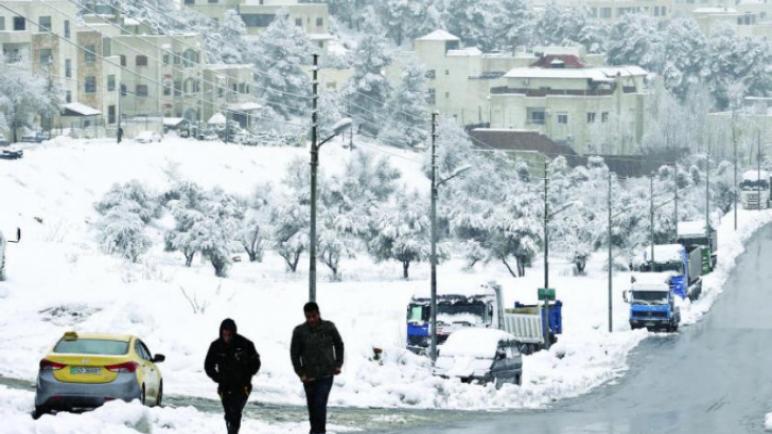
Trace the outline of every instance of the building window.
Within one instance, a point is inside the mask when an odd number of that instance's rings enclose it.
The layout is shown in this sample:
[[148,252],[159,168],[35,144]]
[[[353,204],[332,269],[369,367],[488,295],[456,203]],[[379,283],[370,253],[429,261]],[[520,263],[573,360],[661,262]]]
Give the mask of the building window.
[[610,7],[604,7],[600,8],[600,18],[611,18],[612,10]]
[[147,97],[148,95],[148,86],[139,84],[135,86],[135,90],[136,96],[141,97]]
[[120,65],[124,67],[127,66],[126,56],[124,55],[120,55]]
[[428,91],[427,103],[431,105],[435,105],[436,101],[436,90],[432,88]]
[[164,54],[163,57],[163,64],[165,65],[169,65],[170,61],[170,55],[168,54]]
[[448,99],[450,98],[450,94],[449,92],[445,92],[445,98]]
[[211,4],[217,4],[218,2],[218,0],[208,0],[208,3]]
[[296,18],[295,21],[295,25],[299,27],[302,27],[303,23],[301,18]]
[[115,75],[112,74],[107,76],[107,90],[110,92],[115,91],[116,86],[116,82]]
[[116,121],[116,109],[115,105],[109,105],[108,108],[108,123],[113,125]]
[[174,82],[174,96],[180,96],[182,93],[182,82],[179,80],[178,80]]
[[96,81],[96,77],[94,76],[86,76],[85,79],[85,83],[84,90],[86,94],[95,93],[96,91],[97,86]]
[[5,31],[5,17],[1,16],[0,17],[0,31]]
[[436,72],[433,68],[432,70],[427,70],[425,74],[425,77],[428,79],[435,79],[436,77]]
[[171,96],[172,94],[172,89],[173,83],[169,81],[165,81],[163,87],[163,95],[166,96]]
[[143,55],[137,55],[135,59],[135,65],[138,67],[143,66],[143,67],[148,65],[148,60],[147,56]]
[[564,124],[564,125],[568,124],[568,114],[566,113],[558,113],[557,116],[557,120],[558,124]]
[[69,20],[65,20],[64,23],[64,37],[67,39],[69,39],[71,35],[70,21]]
[[68,90],[67,92],[66,90],[65,99],[66,103],[71,103],[72,101],[72,92]]
[[40,32],[50,32],[52,27],[51,26],[51,16],[41,16],[38,21],[39,31]]
[[601,122],[603,123],[607,123],[609,119],[609,112],[602,112],[601,115]]
[[85,47],[84,58],[85,63],[87,63],[92,64],[96,62],[96,49],[95,45],[86,45]]
[[274,19],[275,18],[275,14],[241,14],[241,17],[244,22],[246,27],[259,27],[261,28],[269,26]]
[[320,18],[316,18],[316,26],[318,27],[322,27],[324,23],[323,18],[319,17]]
[[68,78],[72,78],[72,64],[71,59],[65,59],[65,77]]
[[586,119],[587,119],[587,123],[594,123],[596,119],[596,113],[594,112],[587,112]]
[[219,98],[223,98],[224,97],[224,93],[225,89],[222,87],[218,87],[218,96]]
[[127,87],[125,84],[121,84],[120,87],[120,92],[121,96],[126,96],[128,93]]
[[53,56],[52,49],[44,48],[46,49],[40,49],[39,56],[39,63],[42,65],[49,65],[53,63]]
[[193,5],[195,4],[195,0],[184,0],[184,4],[187,5]]
[[543,125],[545,122],[545,108],[527,108],[527,123],[530,124]]
[[13,30],[16,31],[25,31],[26,29],[26,19],[23,17],[19,17],[17,16],[13,18]]

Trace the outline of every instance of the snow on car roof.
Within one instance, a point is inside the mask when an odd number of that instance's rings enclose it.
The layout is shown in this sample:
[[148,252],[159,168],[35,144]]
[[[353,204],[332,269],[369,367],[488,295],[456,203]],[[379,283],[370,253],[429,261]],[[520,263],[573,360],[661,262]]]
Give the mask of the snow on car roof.
[[705,220],[697,220],[695,221],[689,221],[679,222],[677,226],[677,235],[679,238],[684,237],[694,238],[695,237],[705,237]]
[[743,173],[743,181],[755,181],[760,179],[763,180],[767,180],[771,177],[768,172],[764,170],[759,171],[755,170],[750,170]]
[[455,356],[478,357],[493,358],[500,340],[515,340],[515,337],[509,333],[502,330],[486,328],[462,328],[451,333],[447,340],[440,348],[440,355],[445,356]]

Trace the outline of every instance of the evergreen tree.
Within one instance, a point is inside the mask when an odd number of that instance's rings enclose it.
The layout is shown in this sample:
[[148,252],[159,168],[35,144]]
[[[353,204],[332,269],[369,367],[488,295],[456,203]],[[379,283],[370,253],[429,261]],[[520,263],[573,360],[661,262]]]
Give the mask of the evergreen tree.
[[383,24],[386,29],[388,37],[394,41],[396,45],[401,46],[405,40],[410,40],[432,31],[440,26],[440,15],[432,1],[390,0],[383,0],[378,7],[378,11],[381,17]]
[[533,24],[534,19],[527,4],[526,0],[500,0],[499,13],[494,16],[496,32],[496,37],[503,42],[499,44],[499,48],[509,49],[513,54],[518,47],[527,45],[534,29]]
[[255,83],[258,95],[262,98],[266,105],[285,118],[305,113],[310,106],[309,102],[311,84],[308,74],[303,70],[302,65],[310,63],[312,50],[304,31],[292,23],[286,10],[281,10],[266,30],[261,35],[250,51],[257,72]]
[[484,51],[489,51],[496,46],[496,27],[495,18],[500,12],[499,3],[495,0],[439,0],[441,16],[447,31],[457,36],[468,46],[477,46]]
[[371,135],[376,136],[380,129],[382,113],[390,90],[389,84],[384,74],[384,70],[391,60],[386,51],[387,47],[379,29],[374,28],[360,40],[356,48],[351,54],[351,61],[353,68],[353,74],[347,85],[346,92],[347,100],[351,105],[351,112],[357,124],[359,131]]
[[428,136],[427,128],[428,110],[426,101],[428,93],[424,68],[414,61],[408,61],[402,73],[401,81],[391,96],[387,106],[388,119],[379,136],[379,140],[384,144],[399,147],[413,148],[424,143]]

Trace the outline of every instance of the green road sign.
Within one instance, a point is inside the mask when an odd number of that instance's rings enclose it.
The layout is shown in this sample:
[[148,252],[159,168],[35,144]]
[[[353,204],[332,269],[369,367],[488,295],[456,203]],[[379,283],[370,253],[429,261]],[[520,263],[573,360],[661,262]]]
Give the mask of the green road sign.
[[541,301],[554,301],[556,298],[556,293],[554,288],[538,288],[538,300]]

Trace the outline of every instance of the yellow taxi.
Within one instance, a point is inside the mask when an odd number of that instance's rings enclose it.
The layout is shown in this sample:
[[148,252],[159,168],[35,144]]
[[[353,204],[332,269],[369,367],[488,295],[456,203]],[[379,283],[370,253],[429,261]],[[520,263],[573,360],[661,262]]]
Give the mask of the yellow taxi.
[[163,382],[161,373],[156,364],[165,361],[165,356],[161,354],[152,355],[149,349],[139,338],[129,335],[101,334],[81,334],[67,331],[58,341],[51,350],[40,362],[36,387],[35,406],[36,417],[51,411],[95,408],[107,401],[118,399],[128,401],[137,400],[146,405],[161,405],[163,392]]

